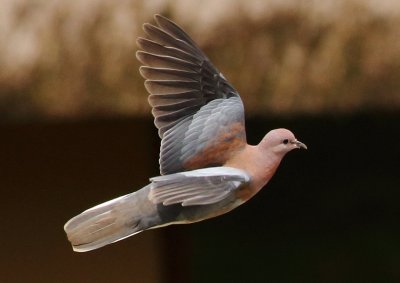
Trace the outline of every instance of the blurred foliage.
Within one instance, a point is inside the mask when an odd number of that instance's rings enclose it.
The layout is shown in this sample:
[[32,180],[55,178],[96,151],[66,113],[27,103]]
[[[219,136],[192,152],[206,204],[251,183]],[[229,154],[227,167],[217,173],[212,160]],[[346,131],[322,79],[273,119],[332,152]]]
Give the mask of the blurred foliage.
[[206,52],[214,63],[236,87],[241,94],[247,109],[256,114],[274,113],[278,114],[299,113],[342,112],[370,110],[398,110],[400,104],[400,2],[394,0],[308,1],[263,1],[253,0],[193,1],[173,0],[143,1],[133,0],[115,1],[97,0],[87,1],[1,0],[0,25],[0,114],[3,119],[17,120],[21,119],[118,115],[150,115],[142,80],[138,72],[139,64],[134,56],[136,37],[144,34],[141,30],[141,23],[151,20],[151,14],[160,13],[170,17],[187,30]]

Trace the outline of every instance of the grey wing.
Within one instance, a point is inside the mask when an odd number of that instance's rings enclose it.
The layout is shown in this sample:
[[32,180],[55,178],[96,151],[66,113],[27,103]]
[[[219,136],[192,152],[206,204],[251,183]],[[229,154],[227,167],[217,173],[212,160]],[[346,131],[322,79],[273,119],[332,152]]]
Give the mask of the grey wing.
[[[228,158],[227,153],[233,147],[238,148],[243,147],[246,142],[244,127],[244,114],[243,105],[238,93],[214,66],[189,36],[173,22],[157,14],[155,18],[158,25],[145,24],[144,29],[151,39],[139,38],[137,42],[142,51],[137,51],[137,58],[145,65],[140,68],[141,75],[146,79],[145,86],[150,94],[149,100],[162,143],[160,155],[160,168],[161,174],[169,174],[184,170],[189,170],[212,165],[221,165]],[[206,160],[198,160],[193,152],[199,153],[205,150],[209,152],[217,150],[216,146],[221,138],[227,141],[234,140],[231,146],[220,146],[218,150],[221,157],[214,161],[209,153]]]
[[250,181],[250,176],[245,172],[236,168],[224,167],[212,167],[208,168],[195,170],[157,177],[150,179],[151,183],[150,188],[149,199],[155,204],[161,204],[165,205],[180,204],[183,206],[204,205],[213,204],[223,200]]
[[224,98],[238,95],[235,89],[229,84],[218,70],[211,64],[209,60],[189,36],[180,28],[176,24],[162,16],[158,15],[154,16],[159,27],[149,24],[144,24],[144,29],[151,39],[139,38],[137,42],[142,51],[137,51],[137,58],[145,65],[140,68],[141,75],[146,79],[145,86],[150,94],[149,99],[149,103],[153,108],[152,112],[155,118],[155,125],[159,130],[159,134],[162,139],[164,133],[175,125],[182,119],[195,113],[204,105],[210,101],[217,98]]

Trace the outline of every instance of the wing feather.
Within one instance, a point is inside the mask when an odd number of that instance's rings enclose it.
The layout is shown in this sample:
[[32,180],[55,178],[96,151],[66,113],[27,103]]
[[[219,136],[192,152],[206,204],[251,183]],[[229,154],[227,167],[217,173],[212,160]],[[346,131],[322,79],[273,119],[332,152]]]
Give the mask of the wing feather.
[[200,78],[200,74],[193,72],[173,69],[165,68],[154,68],[145,66],[141,66],[143,67],[140,67],[140,72],[142,76],[146,79],[153,80],[170,80],[174,81],[175,80],[194,81],[198,81]]

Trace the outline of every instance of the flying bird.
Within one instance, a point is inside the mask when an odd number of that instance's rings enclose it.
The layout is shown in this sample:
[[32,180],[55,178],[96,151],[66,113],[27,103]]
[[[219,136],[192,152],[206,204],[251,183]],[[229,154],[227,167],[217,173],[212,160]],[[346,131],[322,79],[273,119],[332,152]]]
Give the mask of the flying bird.
[[267,184],[274,174],[285,154],[294,149],[307,148],[305,144],[297,140],[292,132],[286,129],[277,129],[269,131],[258,145],[249,145],[246,140],[244,108],[239,94],[207,57],[197,45],[180,27],[170,20],[160,15],[154,15],[156,25],[145,23],[143,28],[148,37],[136,39],[140,50],[136,54],[137,59],[144,65],[140,67],[140,73],[145,79],[145,87],[150,94],[148,98],[161,141],[160,158],[160,176],[151,178],[148,185],[137,191],[101,204],[87,210],[68,221],[63,227],[75,252],[82,252],[93,250],[136,234],[142,231],[173,224],[184,224],[196,222],[227,213],[250,199]]

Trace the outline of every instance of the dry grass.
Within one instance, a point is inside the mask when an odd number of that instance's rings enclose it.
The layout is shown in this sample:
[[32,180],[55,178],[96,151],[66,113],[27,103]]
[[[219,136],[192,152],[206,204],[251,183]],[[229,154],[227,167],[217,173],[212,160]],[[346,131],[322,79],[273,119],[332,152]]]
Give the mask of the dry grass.
[[138,63],[135,58],[135,38],[142,33],[140,27],[143,22],[148,21],[153,13],[162,13],[172,17],[194,37],[219,68],[234,84],[241,93],[249,112],[257,114],[276,113],[300,113],[343,112],[365,110],[398,110],[400,105],[400,11],[400,2],[394,0],[308,1],[257,1],[226,1],[153,1],[108,1],[104,0],[80,1],[1,0],[0,17],[0,113],[3,118],[18,119],[115,115],[140,115],[149,113],[143,83],[138,73]]

